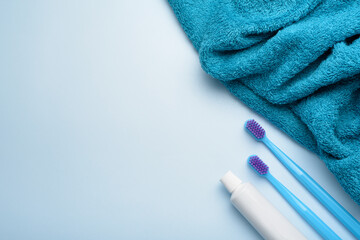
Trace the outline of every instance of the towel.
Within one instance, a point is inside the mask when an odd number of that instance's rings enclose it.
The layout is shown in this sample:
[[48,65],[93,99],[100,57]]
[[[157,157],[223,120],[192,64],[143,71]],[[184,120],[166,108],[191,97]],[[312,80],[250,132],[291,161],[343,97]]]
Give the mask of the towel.
[[184,30],[199,54],[201,65],[205,72],[218,79],[228,88],[230,92],[255,111],[268,119],[274,124],[307,148],[319,155],[347,193],[351,196],[356,203],[360,204],[360,1],[343,0],[208,0],[168,0]]

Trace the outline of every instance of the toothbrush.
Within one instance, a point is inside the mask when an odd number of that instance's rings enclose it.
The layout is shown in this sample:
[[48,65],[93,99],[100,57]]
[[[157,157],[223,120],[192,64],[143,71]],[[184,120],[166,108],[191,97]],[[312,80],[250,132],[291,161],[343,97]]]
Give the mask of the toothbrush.
[[328,193],[313,179],[302,169],[273,143],[266,137],[265,130],[253,119],[249,120],[245,123],[245,127],[248,131],[256,140],[264,143],[270,150],[279,160],[294,176],[296,178],[338,219],[357,239],[360,239],[360,223],[348,212]]
[[265,177],[278,191],[289,203],[317,232],[326,240],[341,240],[341,238],[334,232],[309,208],[301,201],[291,192],[274,177],[270,173],[268,167],[258,156],[254,155],[249,157],[248,162],[257,173],[261,176]]

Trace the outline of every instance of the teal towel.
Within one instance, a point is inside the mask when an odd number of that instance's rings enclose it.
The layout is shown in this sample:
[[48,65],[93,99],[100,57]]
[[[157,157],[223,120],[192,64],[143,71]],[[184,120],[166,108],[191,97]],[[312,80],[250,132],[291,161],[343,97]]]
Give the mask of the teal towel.
[[341,0],[221,0],[168,0],[186,33],[199,53],[202,68],[213,77],[219,79],[233,94],[250,107],[262,115],[306,147],[320,156],[348,194],[360,205],[360,34],[360,1]]

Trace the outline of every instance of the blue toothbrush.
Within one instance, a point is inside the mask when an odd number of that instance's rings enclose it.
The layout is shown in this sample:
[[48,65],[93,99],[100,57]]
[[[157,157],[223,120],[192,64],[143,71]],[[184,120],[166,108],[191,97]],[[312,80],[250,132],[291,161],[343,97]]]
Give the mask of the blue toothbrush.
[[255,137],[255,139],[264,143],[270,150],[279,160],[295,177],[337,218],[357,239],[360,239],[360,223],[348,212],[328,193],[313,179],[291,159],[266,137],[265,131],[254,119],[246,121],[245,127],[251,135]]
[[249,157],[248,162],[257,173],[261,176],[265,177],[278,191],[289,203],[317,232],[326,240],[341,240],[341,238],[334,232],[309,208],[301,201],[291,192],[274,177],[270,173],[268,167],[258,156],[254,155]]

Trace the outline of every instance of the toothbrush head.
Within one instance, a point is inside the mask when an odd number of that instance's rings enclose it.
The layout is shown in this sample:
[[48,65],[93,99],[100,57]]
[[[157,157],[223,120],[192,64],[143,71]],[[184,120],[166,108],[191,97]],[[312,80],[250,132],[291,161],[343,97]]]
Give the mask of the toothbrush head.
[[265,130],[253,119],[246,121],[245,126],[245,127],[255,138],[255,139],[259,141],[265,137]]
[[249,157],[248,162],[253,169],[260,175],[262,176],[267,174],[269,172],[269,168],[257,155],[253,155]]

